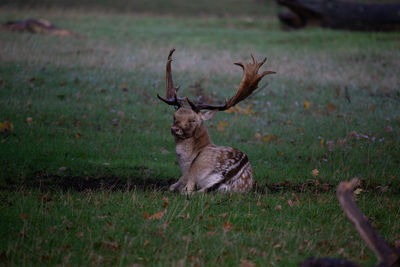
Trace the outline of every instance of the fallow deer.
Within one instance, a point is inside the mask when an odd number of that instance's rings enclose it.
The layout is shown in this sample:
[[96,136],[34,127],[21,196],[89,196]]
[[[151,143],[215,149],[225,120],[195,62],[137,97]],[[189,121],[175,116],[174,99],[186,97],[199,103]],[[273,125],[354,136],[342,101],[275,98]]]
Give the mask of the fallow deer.
[[[253,184],[252,170],[247,156],[239,150],[231,147],[217,146],[211,142],[207,129],[204,124],[204,121],[211,119],[216,112],[226,110],[232,107],[252,94],[252,92],[258,88],[259,81],[266,75],[276,73],[272,71],[265,71],[260,74],[258,72],[261,66],[265,63],[266,59],[258,63],[252,55],[253,62],[249,64],[234,63],[243,68],[243,77],[236,94],[222,105],[195,104],[186,97],[182,98],[177,96],[177,91],[180,87],[174,87],[171,68],[172,56],[175,49],[171,49],[166,66],[166,99],[157,94],[159,99],[166,103],[175,107],[174,120],[171,130],[175,140],[175,150],[182,175],[180,179],[174,184],[170,186],[170,190],[189,194],[196,190],[200,192],[216,191],[219,192],[245,192],[251,189]],[[183,106],[186,101],[190,106]],[[201,112],[202,109],[209,110],[205,112]]]

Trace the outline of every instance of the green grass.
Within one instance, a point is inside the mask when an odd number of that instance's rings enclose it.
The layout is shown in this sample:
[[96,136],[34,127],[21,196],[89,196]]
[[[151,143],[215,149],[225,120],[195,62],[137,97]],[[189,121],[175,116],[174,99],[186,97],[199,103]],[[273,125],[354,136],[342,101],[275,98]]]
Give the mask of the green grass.
[[[46,18],[60,27],[75,31],[85,37],[72,38],[0,32],[0,122],[10,121],[14,130],[0,135],[1,234],[0,257],[1,264],[32,265],[111,265],[172,265],[176,264],[213,265],[238,265],[244,258],[260,265],[292,266],[310,256],[344,257],[367,265],[377,261],[343,216],[332,190],[322,193],[313,191],[313,184],[337,185],[341,181],[359,177],[364,189],[357,202],[390,244],[399,239],[400,198],[399,167],[400,102],[398,71],[400,67],[400,40],[397,33],[366,33],[325,30],[310,28],[295,32],[283,32],[273,16],[248,18],[246,12],[233,18],[211,16],[191,17],[191,13],[178,17],[104,13],[98,11],[28,10],[8,9],[0,15],[0,21],[33,17]],[[238,147],[250,157],[257,183],[262,187],[284,186],[283,192],[262,194],[255,192],[243,195],[195,195],[190,199],[158,190],[114,191],[100,190],[77,192],[70,187],[67,191],[31,188],[46,183],[85,180],[102,183],[119,179],[123,189],[140,182],[168,181],[180,176],[174,153],[173,139],[169,132],[173,109],[159,102],[155,94],[164,92],[165,59],[171,47],[176,47],[173,65],[174,79],[181,87],[180,93],[195,99],[200,87],[209,95],[221,101],[232,95],[241,78],[241,70],[231,63],[249,60],[251,52],[258,58],[269,57],[265,69],[278,71],[276,75],[266,77],[261,84],[267,87],[241,104],[243,108],[253,103],[253,115],[220,113],[207,123],[212,140],[217,144]],[[299,193],[288,185],[308,184],[307,192]],[[167,210],[160,220],[147,220],[147,216],[163,210]],[[217,124],[222,121],[229,123],[224,131],[217,131]],[[311,176],[312,169],[319,169],[319,177]],[[287,199],[295,201],[295,206],[289,207]],[[274,209],[281,204],[282,210]]]
[[[358,262],[367,263],[373,262],[374,257],[365,246],[343,215],[334,196],[330,194],[315,195],[311,194],[294,195],[289,193],[269,195],[196,195],[186,201],[186,197],[158,191],[150,192],[111,192],[62,193],[46,194],[35,191],[6,193],[2,198],[2,208],[4,215],[1,224],[1,234],[3,242],[0,248],[4,253],[5,262],[17,265],[57,265],[129,265],[133,264],[156,265],[173,265],[183,261],[187,265],[236,265],[243,260],[249,260],[260,265],[268,265],[295,266],[299,260],[312,256],[325,256],[344,257]],[[365,195],[359,197],[358,202],[362,210],[367,210],[370,219],[382,227],[381,233],[387,237],[394,231],[399,231],[400,226],[398,218],[399,202],[383,196],[378,208],[376,198]],[[150,216],[159,212],[164,214],[152,219]],[[288,198],[295,202],[292,208],[288,205]],[[276,209],[279,204],[283,209]],[[338,234],[346,238],[338,238]]]

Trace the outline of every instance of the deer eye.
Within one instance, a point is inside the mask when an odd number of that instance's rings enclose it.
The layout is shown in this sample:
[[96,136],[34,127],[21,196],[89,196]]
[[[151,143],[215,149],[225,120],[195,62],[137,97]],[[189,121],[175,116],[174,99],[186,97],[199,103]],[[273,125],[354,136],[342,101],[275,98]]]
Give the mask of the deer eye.
[[188,123],[195,123],[195,120],[193,119],[188,121],[190,122]]

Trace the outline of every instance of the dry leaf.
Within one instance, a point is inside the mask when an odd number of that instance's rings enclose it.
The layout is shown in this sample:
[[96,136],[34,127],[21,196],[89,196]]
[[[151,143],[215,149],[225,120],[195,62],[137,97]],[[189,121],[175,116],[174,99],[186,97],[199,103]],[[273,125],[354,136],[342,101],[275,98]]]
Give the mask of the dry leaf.
[[110,242],[112,241],[102,241],[102,242],[105,246],[106,247],[107,247],[113,251],[115,251],[119,246],[119,245],[116,241]]
[[164,154],[169,154],[169,151],[164,148],[162,148],[160,149],[161,153],[161,154],[166,155]]
[[122,117],[126,116],[125,115],[125,112],[123,111],[118,111],[117,114],[117,116]]
[[84,232],[78,232],[74,235],[80,238],[82,238],[84,236]]
[[207,236],[211,236],[215,234],[215,231],[208,231],[206,232]]
[[246,115],[250,115],[255,114],[254,110],[252,110],[252,108],[254,105],[255,104],[250,104],[245,108],[243,108],[238,105],[230,108],[230,109],[224,111],[224,112],[229,113],[242,114]]
[[168,198],[164,196],[163,199],[162,197],[163,203],[162,205],[165,209],[169,204],[169,199]]
[[228,222],[224,222],[223,227],[222,226],[223,231],[227,232],[233,230],[235,226],[232,224]]
[[60,166],[59,171],[63,171],[62,172],[67,170],[68,168],[64,166],[62,167],[61,168]]
[[251,109],[254,105],[255,104],[251,104],[249,105],[243,110],[242,114],[247,115],[251,115],[256,113]]
[[226,218],[228,214],[226,211],[224,214],[223,212],[220,216],[223,218]]
[[362,193],[360,192],[364,191],[360,188],[357,188],[354,192],[355,195],[358,195]]
[[279,141],[279,137],[275,134],[272,135],[266,134],[263,137],[263,141],[266,142],[275,141]]
[[31,117],[27,117],[26,119],[26,123],[29,124],[31,124],[33,122],[33,118]]
[[182,236],[182,240],[189,243],[190,242],[192,241],[191,237],[188,235],[184,236]]
[[241,267],[254,267],[255,265],[252,261],[245,259],[241,259],[240,266]]
[[336,110],[337,109],[336,106],[335,107],[332,103],[328,103],[328,108],[330,112],[332,112]]
[[27,219],[31,218],[30,217],[27,213],[22,213],[21,212],[20,217],[22,220]]
[[319,174],[319,170],[318,169],[314,169],[314,171],[313,169],[311,173],[314,178],[318,176]]
[[165,210],[157,212],[152,215],[148,215],[150,214],[146,212],[143,212],[143,217],[147,220],[159,220],[163,217],[167,210],[165,208]]
[[224,131],[228,124],[228,123],[224,121],[220,121],[217,125],[217,130],[220,131]]
[[190,214],[188,213],[185,215],[180,215],[179,217],[186,220],[189,219],[190,219]]
[[236,113],[237,109],[237,107],[233,106],[235,107],[232,107],[224,111],[226,113]]
[[5,133],[10,132],[12,131],[14,127],[13,124],[8,121],[3,121],[5,122],[0,122],[0,133]]
[[385,132],[392,132],[393,130],[394,129],[390,126],[385,126],[387,127],[384,127]]
[[186,265],[186,257],[185,257],[181,259],[176,263],[176,265],[174,266],[179,267],[185,267]]
[[292,200],[291,199],[287,199],[289,200],[287,201],[289,206],[292,207],[294,206],[294,204]]
[[166,210],[158,212],[157,212],[150,216],[149,219],[150,220],[160,220],[164,215]]
[[282,206],[281,205],[277,205],[276,207],[275,205],[275,210],[280,210],[278,211],[282,210]]
[[310,102],[306,100],[306,101],[303,102],[303,107],[307,110],[308,110],[311,104]]

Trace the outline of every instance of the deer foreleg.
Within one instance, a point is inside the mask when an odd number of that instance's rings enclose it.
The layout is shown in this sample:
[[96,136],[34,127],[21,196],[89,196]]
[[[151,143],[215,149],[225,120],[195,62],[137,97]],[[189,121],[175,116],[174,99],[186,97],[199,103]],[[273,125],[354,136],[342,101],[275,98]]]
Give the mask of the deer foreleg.
[[175,191],[180,192],[185,185],[186,185],[187,181],[188,180],[184,177],[186,176],[182,176],[176,183],[172,184],[169,188],[170,191]]
[[191,175],[190,172],[189,172],[184,175],[175,183],[170,186],[169,190],[172,191],[179,192],[183,194],[191,194],[195,190],[196,184],[196,175]]
[[191,194],[193,193],[195,189],[196,183],[195,177],[191,176],[187,181],[186,185],[179,191],[183,194]]

